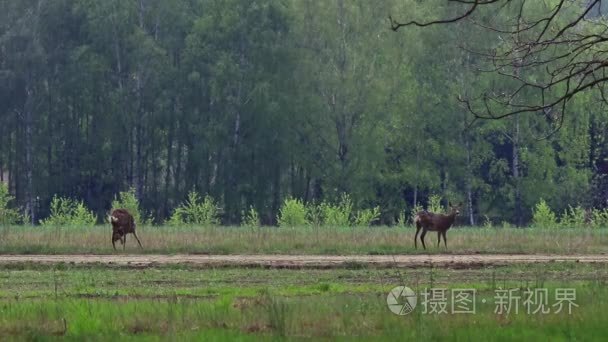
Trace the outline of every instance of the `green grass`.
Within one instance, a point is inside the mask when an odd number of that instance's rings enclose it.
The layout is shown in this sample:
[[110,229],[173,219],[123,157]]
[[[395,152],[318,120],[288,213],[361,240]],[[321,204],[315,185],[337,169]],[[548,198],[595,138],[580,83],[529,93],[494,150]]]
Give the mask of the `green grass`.
[[[307,227],[285,228],[270,227],[258,228],[230,227],[138,227],[138,234],[144,246],[143,252],[139,250],[132,235],[127,237],[127,252],[156,253],[268,254],[394,254],[431,253],[555,253],[563,254],[598,253],[608,253],[608,229],[544,229],[486,228],[456,227],[447,232],[448,250],[436,247],[436,233],[429,233],[426,238],[428,250],[414,249],[413,241],[415,229],[411,227],[375,227],[369,228]],[[39,254],[113,253],[110,237],[110,225],[87,228],[53,228],[16,226],[0,228],[0,253]]]
[[[0,268],[0,340],[51,340],[55,339],[88,340],[280,340],[423,340],[506,340],[539,339],[555,341],[576,340],[602,340],[608,332],[604,315],[608,307],[608,272],[603,265],[568,263],[542,265],[527,265],[463,270],[433,269],[396,270],[392,269],[287,270],[226,268],[218,269],[197,269],[181,266],[140,269],[73,266],[50,267],[39,265],[16,265]],[[387,309],[385,299],[389,290],[396,285],[406,285],[419,290],[425,287],[476,288],[478,307],[476,314],[423,314],[420,307],[407,316],[396,316]],[[501,288],[548,287],[551,293],[557,287],[577,288],[576,307],[572,314],[528,315],[520,304],[520,314],[494,315],[494,289]],[[484,298],[489,304],[480,304]]]

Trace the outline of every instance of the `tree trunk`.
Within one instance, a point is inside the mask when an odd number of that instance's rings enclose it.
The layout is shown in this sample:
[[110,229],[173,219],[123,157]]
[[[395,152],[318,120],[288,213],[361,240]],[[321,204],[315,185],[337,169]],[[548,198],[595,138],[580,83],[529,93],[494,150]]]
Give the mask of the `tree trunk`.
[[521,186],[519,158],[520,148],[520,121],[519,114],[515,114],[515,122],[513,138],[512,165],[512,171],[514,180],[515,190],[515,194],[514,203],[516,226],[522,226],[521,196]]
[[32,152],[33,148],[32,144],[33,124],[33,110],[34,92],[31,83],[33,82],[30,74],[26,87],[26,98],[23,115],[25,134],[24,149],[25,147],[25,190],[24,188],[25,211],[29,216],[33,225],[36,221],[33,182],[33,161]]
[[[514,206],[515,216],[515,222],[518,227],[521,227],[523,223],[521,204],[521,190],[520,167],[520,114],[515,114],[514,132],[512,138],[513,149],[512,154],[512,168],[515,190]],[[519,78],[521,69],[520,65],[522,61],[519,57],[515,60],[514,71],[515,77]],[[520,16],[518,23],[518,31],[522,24]],[[515,40],[519,40],[519,36],[517,36]]]
[[[135,151],[135,159],[133,175],[134,175],[134,184],[137,198],[141,200],[143,197],[143,188],[144,186],[142,165],[143,161],[142,157],[143,125],[144,107],[143,103],[144,73],[142,61],[138,59],[137,63],[135,91],[137,99],[137,106],[135,122],[135,139],[134,143]],[[145,0],[139,0],[139,7],[138,11],[139,21],[139,28],[143,31],[145,31],[144,22],[145,4]]]
[[466,188],[467,198],[467,207],[468,211],[469,223],[472,227],[475,225],[473,205],[472,192],[472,181],[473,175],[471,165],[471,147],[470,140],[465,132],[465,142],[467,158],[466,157],[467,168],[466,166],[467,172]]
[[420,164],[420,149],[418,145],[416,145],[416,178],[414,186],[413,203],[413,204],[412,208],[416,208],[418,204],[418,192],[419,184]]
[[[173,151],[174,129],[174,125],[173,120],[170,120],[168,131],[167,150],[167,158],[164,184],[163,213],[165,217],[169,217],[169,188],[171,180],[171,168],[173,160]],[[176,108],[175,104],[173,108]]]

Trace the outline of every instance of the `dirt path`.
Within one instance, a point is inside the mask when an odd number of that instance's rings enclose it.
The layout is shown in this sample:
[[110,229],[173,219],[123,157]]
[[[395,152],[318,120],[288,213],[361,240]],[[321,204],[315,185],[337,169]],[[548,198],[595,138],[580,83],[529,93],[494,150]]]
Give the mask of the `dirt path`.
[[371,256],[357,255],[341,256],[319,255],[143,255],[117,254],[115,255],[0,255],[0,265],[25,263],[52,264],[66,263],[71,264],[99,264],[138,267],[148,267],[158,265],[185,264],[201,267],[239,266],[246,267],[293,268],[329,268],[352,267],[422,267],[430,265],[453,268],[478,267],[492,265],[500,265],[534,263],[561,262],[602,263],[608,264],[608,254],[582,255],[549,255],[545,254],[531,255],[514,254],[508,255],[377,255]]

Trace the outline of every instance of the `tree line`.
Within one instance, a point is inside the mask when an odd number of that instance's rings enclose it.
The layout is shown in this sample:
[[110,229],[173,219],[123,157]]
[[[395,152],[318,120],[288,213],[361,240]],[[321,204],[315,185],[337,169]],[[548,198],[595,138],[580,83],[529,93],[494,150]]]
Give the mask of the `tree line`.
[[[0,174],[32,223],[48,216],[54,195],[81,200],[101,218],[119,193],[133,187],[143,209],[159,220],[167,220],[192,191],[213,197],[222,211],[221,223],[238,224],[247,210],[254,208],[263,224],[275,224],[281,204],[289,197],[308,203],[337,203],[346,192],[356,208],[382,208],[378,222],[391,225],[417,205],[426,206],[432,194],[465,206],[462,211],[468,224],[480,224],[483,217],[522,225],[531,219],[533,206],[542,198],[558,211],[574,206],[604,208],[608,197],[607,111],[594,93],[585,93],[570,102],[569,113],[561,129],[549,136],[558,123],[551,112],[517,115],[501,120],[474,120],[458,98],[504,81],[495,74],[483,72],[483,60],[467,46],[492,47],[499,43],[501,34],[463,23],[393,32],[387,14],[449,15],[453,9],[422,4],[414,0],[373,2],[366,1],[262,0],[249,1],[181,0],[0,0]],[[509,20],[508,10],[492,20]],[[531,79],[543,76],[534,71],[522,76]],[[537,94],[526,91],[518,96],[533,99]]]

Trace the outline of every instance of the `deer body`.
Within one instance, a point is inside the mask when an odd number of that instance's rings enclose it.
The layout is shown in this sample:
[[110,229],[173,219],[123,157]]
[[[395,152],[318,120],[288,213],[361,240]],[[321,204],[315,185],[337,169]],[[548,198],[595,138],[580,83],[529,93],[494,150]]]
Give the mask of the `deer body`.
[[126,234],[132,233],[135,237],[141,249],[143,249],[141,243],[136,234],[136,225],[133,217],[127,210],[123,209],[115,209],[109,217],[109,221],[111,222],[112,226],[112,245],[116,251],[115,242],[120,241],[123,246],[123,250],[125,249],[126,241]]
[[457,215],[460,213],[458,208],[452,207],[450,214],[446,215],[434,213],[426,211],[421,211],[416,214],[414,220],[416,227],[416,232],[414,242],[417,249],[417,238],[421,229],[422,231],[420,238],[424,249],[426,249],[424,238],[428,230],[429,231],[437,232],[438,240],[438,248],[443,235],[444,244],[447,250],[446,232],[453,224]]

